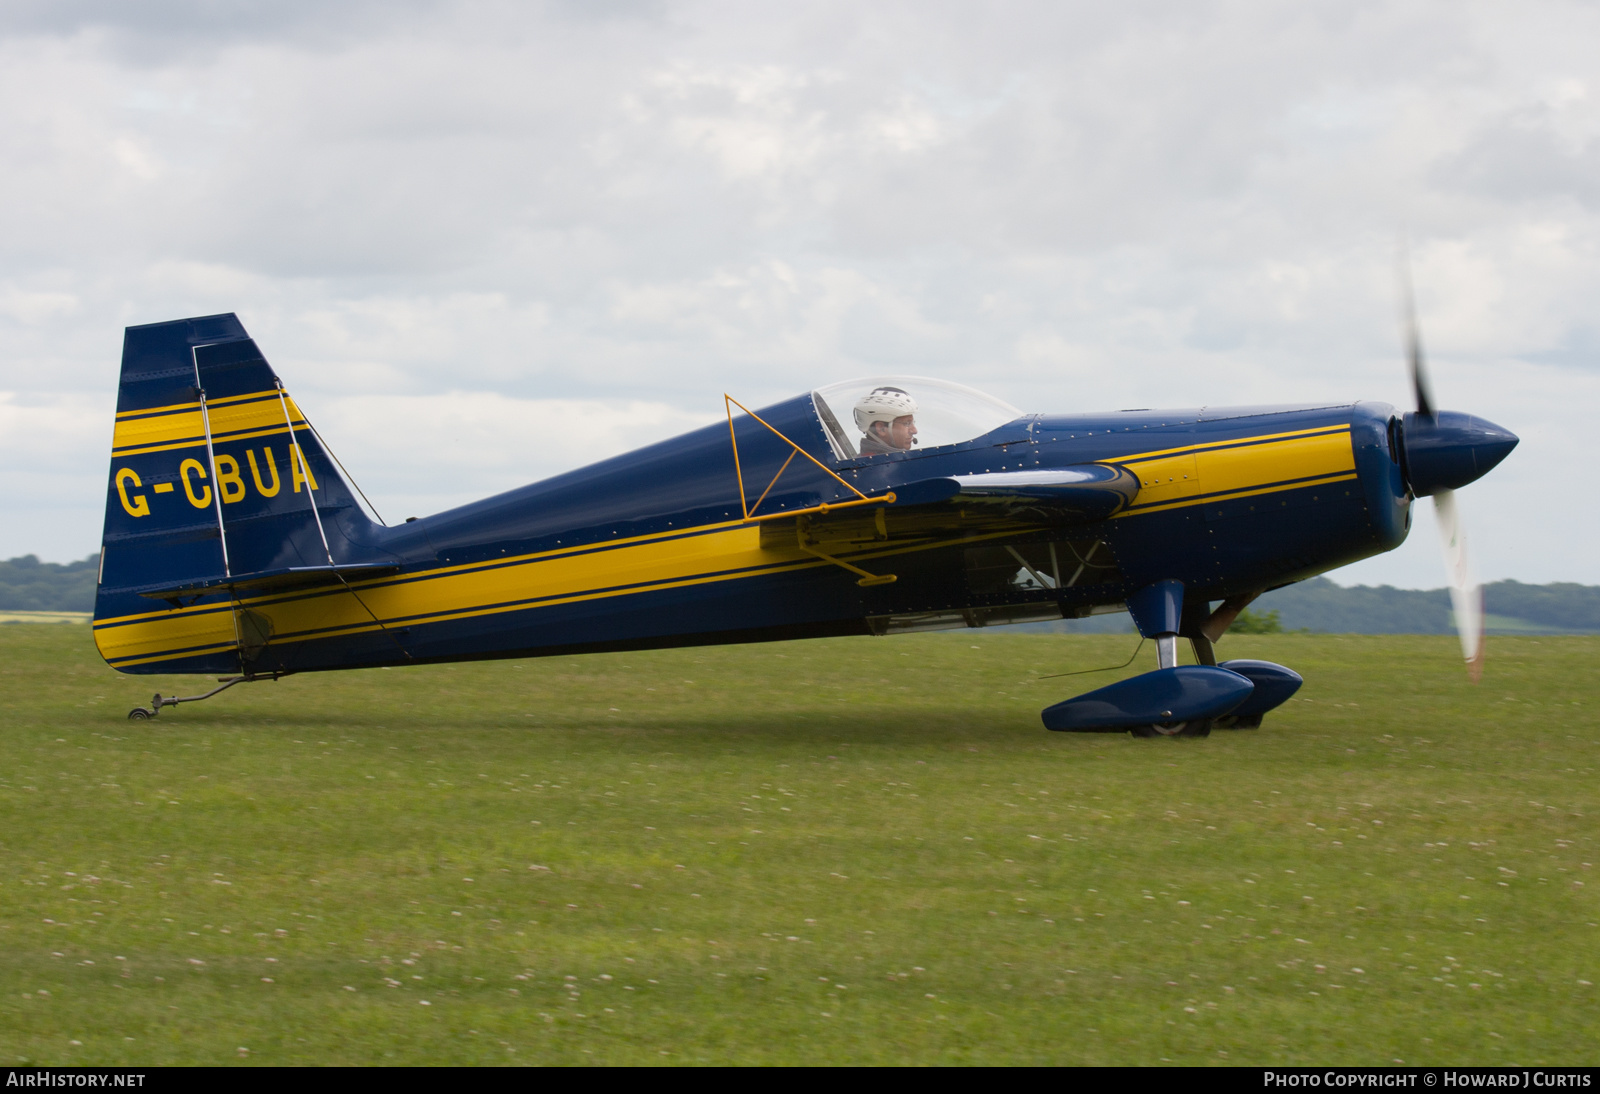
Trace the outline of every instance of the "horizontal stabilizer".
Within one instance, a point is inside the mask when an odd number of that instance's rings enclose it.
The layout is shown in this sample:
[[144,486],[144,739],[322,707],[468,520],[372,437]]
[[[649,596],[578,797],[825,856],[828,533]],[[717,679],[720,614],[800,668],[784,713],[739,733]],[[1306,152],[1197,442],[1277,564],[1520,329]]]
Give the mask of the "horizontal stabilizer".
[[291,567],[189,582],[181,586],[156,589],[115,590],[119,592],[136,592],[141,596],[153,599],[172,599],[228,591],[274,592],[328,585],[341,585],[345,582],[395,573],[399,567],[391,565],[344,564],[332,566]]

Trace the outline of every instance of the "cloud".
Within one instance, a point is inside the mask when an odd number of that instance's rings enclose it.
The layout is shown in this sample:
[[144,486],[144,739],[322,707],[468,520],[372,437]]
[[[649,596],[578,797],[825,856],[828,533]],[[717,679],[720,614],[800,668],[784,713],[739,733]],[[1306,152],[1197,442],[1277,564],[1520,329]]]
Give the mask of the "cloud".
[[[1393,248],[1402,229],[1410,235],[1421,312],[1441,398],[1562,442],[1527,441],[1494,478],[1518,483],[1516,519],[1489,519],[1477,538],[1486,576],[1600,581],[1600,564],[1556,546],[1600,534],[1600,517],[1571,514],[1558,490],[1563,467],[1597,458],[1577,392],[1597,370],[1600,219],[1595,186],[1600,120],[1593,49],[1600,9],[1554,0],[1524,4],[1195,2],[809,5],[786,9],[699,0],[674,3],[84,3],[8,3],[0,23],[0,385],[27,409],[109,401],[123,324],[237,310],[286,380],[337,435],[340,452],[396,496],[439,507],[716,412],[723,390],[755,403],[871,371],[930,374],[973,384],[1030,410],[1407,397],[1395,319]],[[0,549],[78,558],[94,545],[103,494],[104,443],[44,415],[24,427],[86,484],[72,520],[26,520],[39,497],[16,468],[0,493]],[[437,475],[374,424],[393,412],[427,424],[433,406],[452,462]],[[1369,569],[1377,578],[1436,584],[1432,547],[1413,543]],[[567,419],[589,423],[583,442],[559,431]]]
[[0,390],[0,489],[4,518],[0,523],[0,553],[7,557],[43,550],[50,559],[68,561],[84,557],[97,549],[106,493],[106,465],[115,395],[69,395],[39,398]]
[[1576,202],[1592,212],[1600,207],[1600,139],[1564,140],[1550,109],[1542,107],[1521,109],[1482,128],[1464,148],[1435,165],[1432,178],[1439,186],[1508,202]]

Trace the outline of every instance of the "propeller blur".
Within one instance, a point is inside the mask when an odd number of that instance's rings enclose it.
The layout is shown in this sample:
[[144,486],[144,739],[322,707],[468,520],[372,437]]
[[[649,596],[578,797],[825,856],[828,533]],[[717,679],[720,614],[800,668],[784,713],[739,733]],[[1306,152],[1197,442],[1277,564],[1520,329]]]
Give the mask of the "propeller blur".
[[1482,587],[1470,564],[1465,534],[1461,528],[1454,490],[1440,490],[1432,496],[1449,584],[1454,618],[1471,678],[1476,683],[1481,677],[1484,648],[1484,616]]
[[1425,362],[1407,258],[1403,249],[1398,267],[1402,293],[1402,320],[1410,374],[1417,410],[1404,416],[1403,441],[1407,483],[1414,497],[1432,496],[1452,602],[1453,614],[1470,678],[1475,683],[1481,679],[1485,646],[1483,596],[1481,584],[1470,564],[1466,537],[1454,491],[1476,480],[1503,460],[1518,443],[1518,437],[1503,428],[1467,414],[1436,411]]

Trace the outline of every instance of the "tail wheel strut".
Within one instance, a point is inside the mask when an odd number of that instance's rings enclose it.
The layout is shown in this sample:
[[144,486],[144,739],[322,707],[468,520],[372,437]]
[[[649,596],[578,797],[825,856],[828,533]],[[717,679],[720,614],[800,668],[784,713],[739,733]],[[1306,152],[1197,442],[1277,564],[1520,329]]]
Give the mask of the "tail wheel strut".
[[151,707],[134,707],[127,716],[130,721],[143,721],[157,717],[162,708],[186,703],[202,701],[218,694],[239,683],[267,680],[274,681],[291,673],[275,672],[270,674],[246,674],[235,676],[218,678],[218,686],[203,694],[185,697],[165,697],[158,693],[153,695]]

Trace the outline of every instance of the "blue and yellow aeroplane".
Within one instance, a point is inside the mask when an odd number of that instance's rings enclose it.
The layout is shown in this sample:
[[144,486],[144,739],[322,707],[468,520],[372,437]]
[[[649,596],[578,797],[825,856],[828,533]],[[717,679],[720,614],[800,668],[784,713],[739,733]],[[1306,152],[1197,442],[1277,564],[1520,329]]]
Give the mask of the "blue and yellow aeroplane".
[[[1159,669],[1048,708],[1050,729],[1198,735],[1217,724],[1252,725],[1300,685],[1293,671],[1261,661],[1216,662],[1212,645],[1253,596],[1396,547],[1407,536],[1415,497],[1443,496],[1489,471],[1518,438],[1478,418],[1432,410],[1417,351],[1412,355],[1419,410],[1402,415],[1385,403],[1134,411],[1071,415],[1028,414],[959,384],[893,376],[833,384],[753,412],[725,396],[728,421],[440,514],[389,527],[367,515],[336,459],[232,313],[128,328],[125,337],[94,626],[98,651],[119,672],[222,674],[219,686],[310,671],[1060,620],[1126,608],[1157,649]],[[1198,664],[1178,665],[1177,638],[1191,641]],[[157,697],[140,719],[187,698]]]

